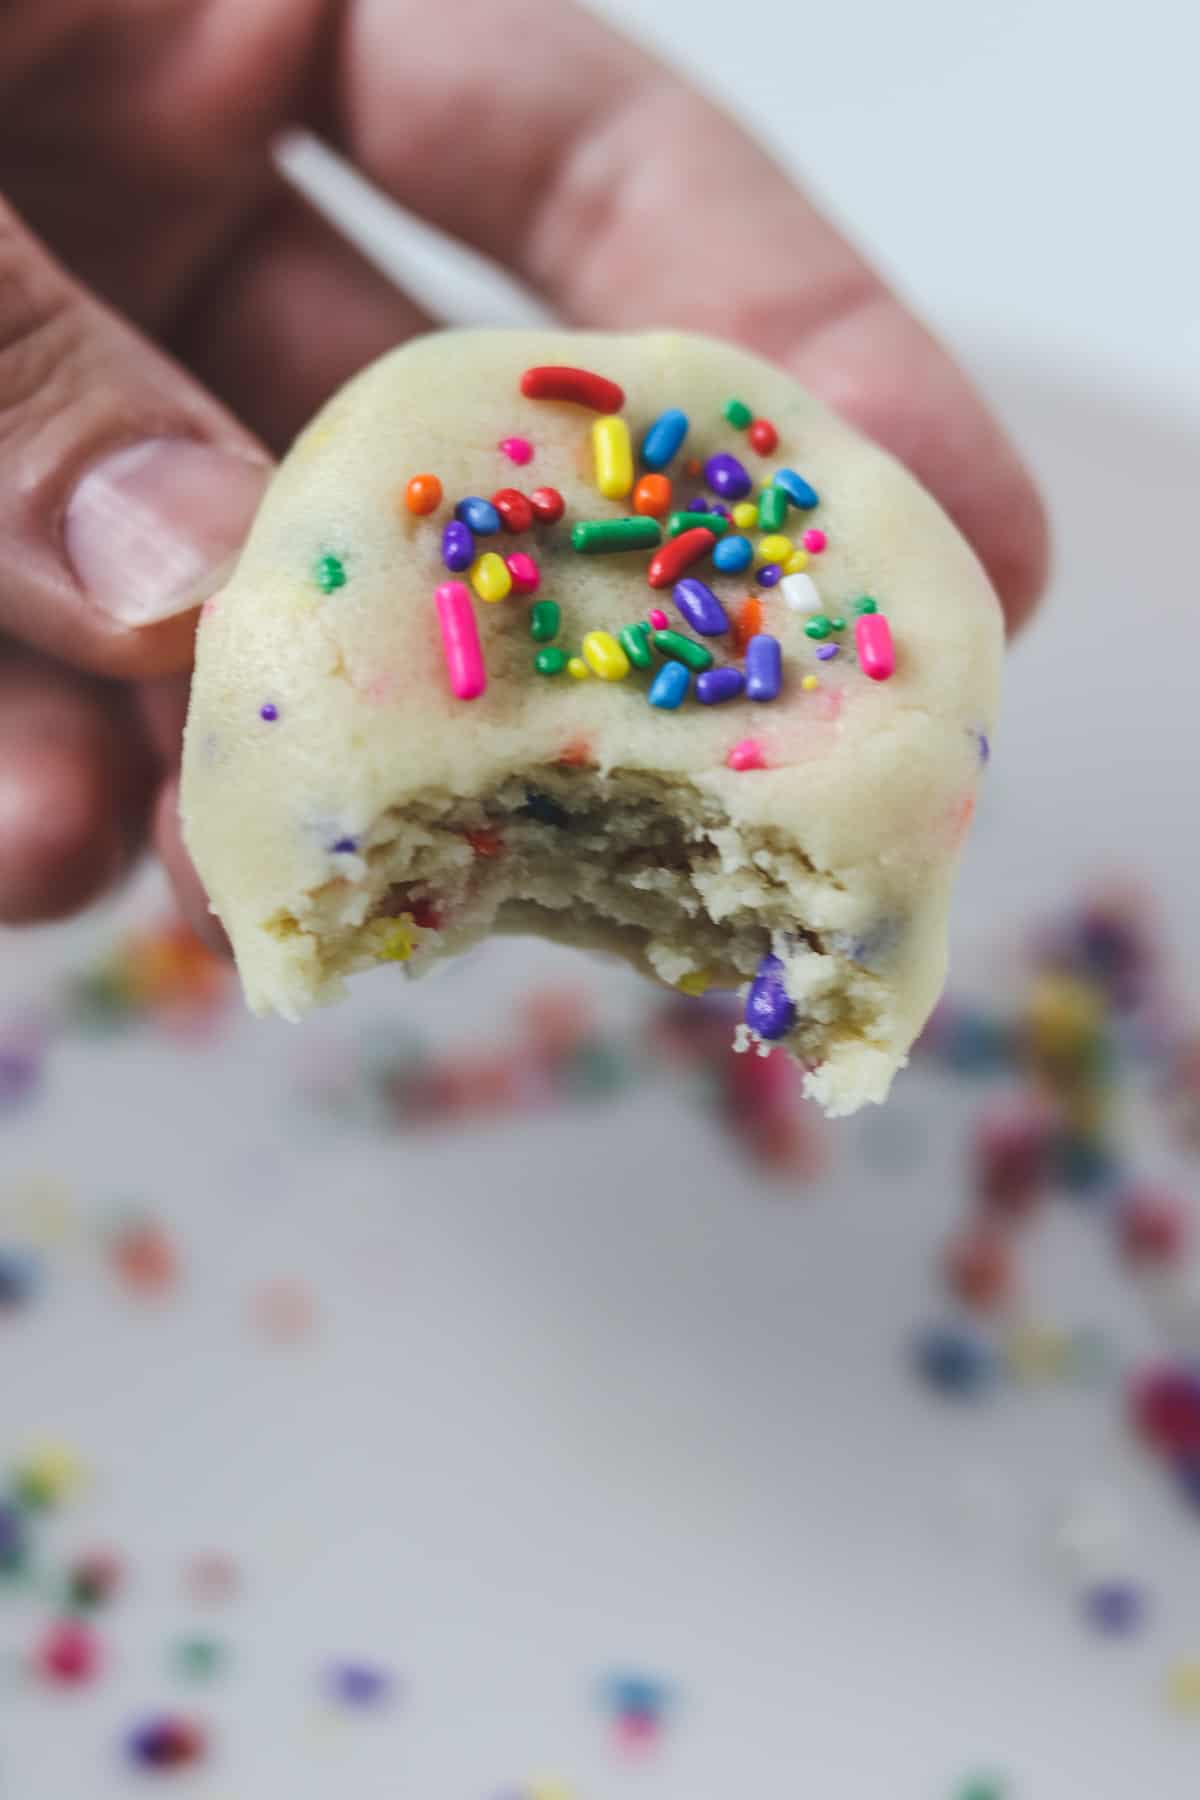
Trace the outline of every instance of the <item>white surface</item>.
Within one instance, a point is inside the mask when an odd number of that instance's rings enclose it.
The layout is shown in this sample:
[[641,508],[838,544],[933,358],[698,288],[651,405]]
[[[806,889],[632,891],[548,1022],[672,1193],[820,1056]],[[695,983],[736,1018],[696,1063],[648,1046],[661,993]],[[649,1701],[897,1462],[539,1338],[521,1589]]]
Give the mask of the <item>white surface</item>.
[[[120,1725],[162,1696],[158,1647],[180,1618],[173,1579],[181,1555],[210,1543],[244,1552],[251,1591],[227,1621],[242,1667],[210,1707],[223,1726],[226,1762],[198,1787],[213,1800],[303,1800],[339,1787],[359,1799],[483,1800],[542,1769],[561,1771],[580,1800],[721,1800],[759,1793],[806,1800],[940,1800],[973,1767],[1007,1769],[1022,1800],[1191,1800],[1200,1778],[1200,1729],[1167,1719],[1158,1692],[1172,1655],[1200,1649],[1197,1531],[1119,1436],[1111,1395],[1054,1390],[962,1416],[927,1401],[898,1363],[898,1343],[930,1306],[929,1256],[956,1205],[959,1100],[948,1104],[912,1078],[893,1117],[932,1122],[932,1148],[913,1174],[883,1184],[867,1170],[862,1126],[845,1131],[835,1179],[797,1200],[759,1194],[718,1134],[656,1087],[609,1113],[390,1144],[310,1136],[286,1094],[288,1033],[246,1024],[228,1055],[199,1061],[140,1043],[60,1057],[51,1107],[0,1127],[0,1168],[60,1170],[85,1211],[132,1192],[167,1210],[190,1250],[188,1298],[145,1321],[114,1297],[85,1257],[6,1343],[0,1442],[54,1427],[87,1449],[105,1480],[85,1525],[129,1548],[143,1583],[114,1627],[122,1662],[95,1695],[12,1704],[0,1739],[0,1793],[24,1800],[107,1793],[104,1752]],[[1113,859],[1151,874],[1185,943],[1197,903],[1194,507],[1200,484],[1200,252],[1192,225],[1194,20],[1165,0],[1129,12],[1050,0],[988,8],[853,0],[811,11],[661,0],[648,27],[768,133],[951,336],[1031,452],[1050,492],[1060,539],[1055,607],[1014,655],[1005,720],[959,910],[961,936],[974,938],[1063,895],[1083,868]],[[1047,1559],[1051,1518],[1077,1486],[1097,1479],[1126,1497],[1135,1570],[1153,1581],[1156,1616],[1142,1639],[1112,1646],[1084,1635]],[[1143,1316],[1086,1221],[1070,1213],[1047,1228],[1035,1286],[1050,1317],[1111,1323],[1129,1353],[1149,1341]],[[587,1680],[614,1662],[650,1666],[681,1682],[686,1702],[661,1763],[632,1774],[614,1761],[587,1701]],[[308,1731],[309,1668],[339,1648],[394,1660],[412,1682],[405,1707],[374,1722]],[[291,1270],[310,1277],[326,1310],[319,1346],[269,1355],[246,1334],[243,1297],[258,1279]],[[419,994],[417,1012],[464,1035],[535,962],[568,968],[554,952],[507,947]],[[33,957],[57,958],[58,935],[3,945],[5,989],[25,988]],[[364,987],[357,1007],[378,1018],[382,990]]]

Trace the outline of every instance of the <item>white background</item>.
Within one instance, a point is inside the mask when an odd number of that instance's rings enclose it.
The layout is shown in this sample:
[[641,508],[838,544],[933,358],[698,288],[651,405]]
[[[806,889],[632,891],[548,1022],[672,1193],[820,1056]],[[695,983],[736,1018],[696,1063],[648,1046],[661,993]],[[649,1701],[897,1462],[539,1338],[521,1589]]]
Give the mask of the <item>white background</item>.
[[[223,1749],[193,1790],[217,1800],[303,1800],[340,1789],[360,1800],[485,1800],[544,1771],[562,1775],[574,1799],[948,1800],[972,1768],[1005,1770],[1021,1800],[1186,1800],[1200,1789],[1200,1725],[1169,1718],[1160,1691],[1173,1656],[1200,1652],[1200,1537],[1123,1437],[1113,1390],[1013,1392],[979,1412],[947,1412],[914,1386],[900,1357],[907,1331],[934,1308],[930,1256],[957,1209],[963,1097],[907,1077],[884,1119],[838,1131],[835,1174],[817,1190],[771,1193],[695,1106],[656,1084],[611,1110],[408,1141],[332,1132],[306,1117],[292,1093],[295,1033],[247,1023],[218,1052],[169,1051],[143,1040],[58,1051],[42,1105],[0,1126],[0,1168],[12,1194],[29,1173],[62,1176],[83,1224],[58,1255],[48,1298],[3,1339],[0,1445],[52,1430],[78,1444],[98,1472],[93,1498],[59,1526],[64,1545],[103,1535],[128,1551],[138,1583],[111,1625],[115,1665],[106,1683],[70,1702],[11,1681],[1,1693],[0,1792],[8,1800],[65,1800],[127,1789],[113,1746],[123,1725],[157,1703],[187,1699],[161,1675],[162,1642],[186,1621],[176,1580],[182,1556],[213,1544],[245,1558],[246,1598],[216,1623],[239,1646],[236,1674],[203,1701]],[[958,907],[959,943],[977,943],[1067,896],[1085,871],[1113,861],[1151,876],[1186,960],[1196,907],[1196,498],[1200,488],[1200,254],[1195,227],[1194,24],[1176,0],[1107,9],[1072,0],[798,7],[663,0],[614,8],[750,118],[952,341],[1027,449],[1049,492],[1059,539],[1053,607],[1013,655],[1005,718]],[[1094,1488],[1128,1515],[1123,1562],[1155,1599],[1146,1634],[1119,1646],[1087,1636],[1050,1550],[1055,1517]],[[1137,1294],[1116,1281],[1103,1237],[1067,1210],[1039,1238],[1035,1310],[1055,1321],[1104,1323],[1130,1357],[1156,1341]],[[91,1223],[126,1195],[171,1219],[189,1259],[185,1296],[147,1317],[120,1300],[98,1266]],[[576,980],[583,965],[552,951],[509,945],[403,999],[413,1018],[461,1044],[539,969]],[[612,1756],[587,1685],[613,1663],[658,1669],[681,1687],[679,1718],[657,1763],[633,1773]],[[333,1724],[312,1709],[314,1668],[338,1651],[378,1656],[405,1672],[406,1702],[379,1720]],[[321,1298],[322,1329],[312,1346],[266,1353],[245,1326],[245,1297],[262,1278],[304,1276]],[[0,939],[2,991],[19,996],[112,929],[103,918],[83,930]],[[378,980],[313,1041],[395,1014]],[[632,981],[593,968],[587,978],[619,1016],[640,1005]],[[910,1172],[872,1173],[881,1148],[918,1140],[928,1139]],[[0,1601],[0,1630],[19,1651],[30,1621]]]

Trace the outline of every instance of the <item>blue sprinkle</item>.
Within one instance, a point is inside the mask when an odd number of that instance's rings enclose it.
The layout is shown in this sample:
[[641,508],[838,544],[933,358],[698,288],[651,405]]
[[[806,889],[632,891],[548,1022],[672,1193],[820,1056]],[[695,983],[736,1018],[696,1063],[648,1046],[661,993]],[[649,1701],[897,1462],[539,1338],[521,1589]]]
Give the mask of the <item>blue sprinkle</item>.
[[334,1665],[326,1674],[325,1685],[331,1696],[345,1704],[355,1706],[372,1706],[390,1698],[393,1685],[392,1677],[386,1670],[365,1664],[348,1662]]
[[705,670],[698,676],[696,686],[696,697],[702,704],[709,705],[725,703],[740,696],[746,684],[741,671],[730,665]]
[[640,453],[642,463],[649,469],[657,471],[665,467],[680,450],[689,429],[689,418],[681,410],[672,408],[665,411],[651,424],[643,438]]
[[702,496],[698,496],[689,502],[684,510],[699,513],[706,513],[713,510],[706,498]]
[[721,539],[714,547],[711,554],[713,564],[718,570],[728,573],[738,572],[748,566],[752,557],[752,549],[749,539],[740,535],[732,535]]
[[1085,1591],[1082,1601],[1085,1616],[1096,1629],[1111,1635],[1127,1635],[1138,1629],[1144,1621],[1146,1612],[1146,1598],[1142,1590],[1127,1581],[1113,1580],[1099,1583]]
[[661,709],[672,710],[679,708],[687,693],[690,681],[690,672],[682,662],[671,661],[663,664],[649,689],[648,698],[650,704]]
[[495,535],[501,528],[501,520],[497,509],[487,500],[477,496],[468,496],[459,501],[454,510],[455,520],[466,525],[475,536]]
[[779,957],[769,952],[761,961],[747,996],[744,1020],[763,1040],[774,1041],[783,1038],[795,1026],[796,1009],[783,984],[783,963]]
[[772,587],[780,581],[782,573],[781,565],[774,563],[770,563],[759,568],[756,573],[756,580],[760,586],[768,588]]
[[716,595],[703,581],[693,577],[685,577],[673,585],[673,600],[684,619],[699,635],[717,636],[729,631],[729,619]]
[[337,840],[332,846],[332,854],[355,853],[358,849],[358,842],[353,836],[346,836]]
[[949,1325],[931,1327],[919,1334],[914,1345],[914,1356],[918,1371],[929,1384],[945,1394],[962,1398],[978,1395],[992,1385],[1000,1372],[996,1356],[988,1344],[966,1328]]
[[462,572],[469,568],[475,557],[474,539],[469,526],[460,520],[454,519],[445,524],[442,535],[442,559],[446,568],[453,573]]
[[783,489],[792,503],[800,509],[810,510],[819,505],[819,496],[810,484],[793,469],[784,468],[777,471],[774,477],[774,485]]
[[21,1306],[33,1298],[43,1283],[43,1262],[35,1252],[16,1248],[0,1248],[0,1309]]
[[782,679],[781,647],[778,639],[768,634],[757,634],[748,641],[745,657],[746,679],[746,693],[749,700],[762,702],[774,700],[779,695]]
[[988,735],[981,730],[971,733],[977,740],[979,758],[981,765],[986,765],[990,759],[990,743]]

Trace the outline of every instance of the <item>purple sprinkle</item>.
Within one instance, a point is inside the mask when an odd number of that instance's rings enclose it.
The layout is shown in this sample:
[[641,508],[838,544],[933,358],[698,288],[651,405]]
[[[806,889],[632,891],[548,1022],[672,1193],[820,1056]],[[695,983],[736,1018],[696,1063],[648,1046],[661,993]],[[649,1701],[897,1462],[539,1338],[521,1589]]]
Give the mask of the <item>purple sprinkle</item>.
[[796,1022],[796,1009],[783,984],[783,965],[780,958],[769,953],[762,960],[748,994],[745,1009],[745,1021],[763,1040],[774,1041],[786,1036]]
[[474,559],[475,553],[474,537],[469,526],[457,517],[445,523],[442,535],[442,559],[445,566],[451,573],[458,573],[468,569]]
[[707,486],[722,500],[735,501],[743,499],[751,490],[752,484],[751,477],[738,459],[730,454],[722,452],[709,457],[704,465],[704,475]]
[[741,671],[729,664],[705,670],[696,679],[696,696],[699,702],[705,705],[722,704],[740,696],[744,689],[745,681]]
[[1143,1622],[1146,1610],[1145,1596],[1141,1589],[1126,1581],[1115,1580],[1100,1583],[1086,1591],[1083,1597],[1083,1607],[1089,1622],[1099,1630],[1112,1635],[1124,1635],[1136,1630]]
[[267,702],[262,705],[260,709],[260,718],[266,722],[275,722],[278,718],[278,707],[273,703]]
[[729,619],[718,598],[704,581],[688,576],[676,583],[673,589],[674,602],[686,622],[700,635],[715,636],[729,630]]
[[332,1696],[348,1705],[369,1706],[382,1702],[390,1697],[393,1684],[391,1675],[384,1669],[357,1663],[344,1663],[333,1666],[326,1674],[325,1685]]
[[835,644],[823,644],[818,647],[816,651],[816,656],[822,660],[829,660],[836,656],[839,652],[839,646]]
[[351,836],[345,836],[336,841],[332,847],[332,854],[357,852],[358,846],[357,840]]
[[990,743],[987,734],[979,730],[976,734],[978,744],[980,764],[986,765],[990,758]]
[[704,513],[710,512],[714,509],[706,498],[702,496],[698,496],[689,502],[685,510],[693,512]]
[[719,501],[714,501],[709,504],[708,510],[713,513],[722,516],[728,521],[732,522],[732,514],[730,509],[726,505]]
[[33,1051],[19,1046],[0,1046],[0,1107],[13,1106],[29,1097],[37,1086],[40,1070],[39,1059]]
[[746,694],[751,701],[765,702],[774,700],[780,692],[782,677],[781,645],[772,634],[757,634],[749,639],[745,654]]
[[779,582],[782,572],[781,565],[774,563],[770,563],[759,568],[756,572],[756,580],[761,587],[772,587]]

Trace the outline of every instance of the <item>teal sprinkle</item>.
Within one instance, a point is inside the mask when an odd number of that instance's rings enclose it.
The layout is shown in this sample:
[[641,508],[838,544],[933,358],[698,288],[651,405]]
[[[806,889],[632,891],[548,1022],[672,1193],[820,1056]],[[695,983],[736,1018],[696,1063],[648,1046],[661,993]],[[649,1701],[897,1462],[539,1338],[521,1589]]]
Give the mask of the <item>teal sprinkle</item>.
[[344,565],[340,558],[332,554],[325,554],[318,559],[315,572],[317,584],[322,592],[328,595],[346,585],[347,577]]

